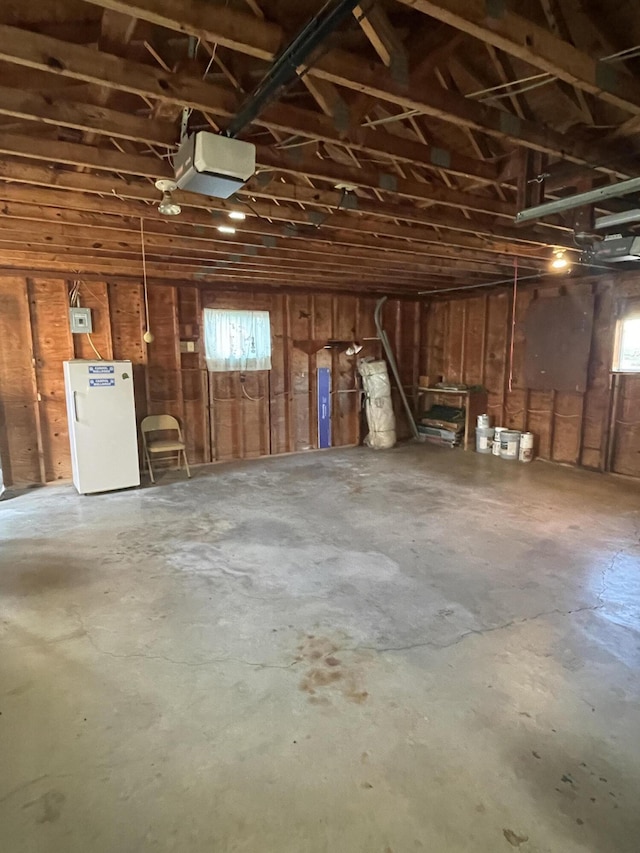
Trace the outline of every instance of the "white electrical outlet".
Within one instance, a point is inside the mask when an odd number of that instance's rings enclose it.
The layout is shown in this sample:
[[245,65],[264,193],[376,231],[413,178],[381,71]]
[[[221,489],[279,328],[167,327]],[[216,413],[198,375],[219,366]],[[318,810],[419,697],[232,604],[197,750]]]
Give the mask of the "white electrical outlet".
[[72,333],[76,334],[81,333],[92,333],[92,324],[91,309],[85,308],[71,307],[69,311],[70,324]]

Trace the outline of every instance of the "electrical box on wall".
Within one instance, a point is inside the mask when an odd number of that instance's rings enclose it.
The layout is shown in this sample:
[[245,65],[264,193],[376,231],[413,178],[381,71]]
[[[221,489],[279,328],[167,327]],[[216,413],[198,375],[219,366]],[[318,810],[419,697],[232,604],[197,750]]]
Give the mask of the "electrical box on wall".
[[198,352],[198,347],[196,341],[188,340],[180,340],[180,353],[193,353]]
[[91,309],[86,308],[73,307],[69,309],[70,324],[72,333],[76,334],[81,333],[92,333],[92,326]]

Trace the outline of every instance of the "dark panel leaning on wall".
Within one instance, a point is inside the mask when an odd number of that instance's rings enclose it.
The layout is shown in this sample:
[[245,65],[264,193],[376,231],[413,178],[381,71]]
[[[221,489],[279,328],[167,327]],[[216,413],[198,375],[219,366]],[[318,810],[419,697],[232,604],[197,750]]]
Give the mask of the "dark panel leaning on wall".
[[[608,441],[613,441],[613,472],[640,477],[640,425],[638,416],[629,414],[640,399],[640,377],[620,377],[614,435],[608,435],[612,396],[611,370],[616,318],[616,277],[608,276],[600,281],[590,280],[580,284],[568,284],[576,298],[594,302],[593,323],[590,336],[586,389],[584,393],[534,390],[526,386],[524,365],[525,347],[525,317],[533,299],[557,300],[561,298],[561,286],[523,287],[519,289],[513,314],[513,292],[507,289],[482,295],[468,295],[424,304],[422,321],[423,337],[420,350],[420,375],[444,375],[448,380],[483,385],[487,388],[491,421],[514,429],[531,431],[537,436],[537,452],[544,459],[600,470],[606,470]],[[640,290],[640,276],[629,287]],[[511,358],[512,330],[513,334],[513,354]]]
[[[361,440],[360,413],[354,378],[355,359],[346,355],[343,348],[323,349],[328,340],[359,340],[365,345],[361,355],[380,356],[379,344],[374,339],[374,299],[332,294],[228,293],[192,286],[149,285],[149,315],[155,339],[149,346],[144,343],[145,316],[142,286],[134,283],[80,282],[80,304],[93,309],[93,343],[104,358],[132,360],[138,422],[147,414],[167,412],[183,420],[190,459],[195,463],[246,458],[317,448],[316,368],[329,367],[332,381],[332,434],[334,447],[355,444]],[[75,357],[90,358],[95,355],[87,336],[71,335],[68,322],[68,293],[73,280],[0,276],[0,451],[6,483],[21,485],[69,478],[70,460],[62,368],[62,361]],[[248,373],[244,384],[236,373],[208,373],[205,367],[202,337],[202,307],[258,308],[270,311],[273,344],[272,371]],[[385,324],[398,352],[407,353],[401,361],[402,380],[409,386],[417,382],[419,304],[390,300],[385,310]],[[190,341],[197,351],[185,351]]]

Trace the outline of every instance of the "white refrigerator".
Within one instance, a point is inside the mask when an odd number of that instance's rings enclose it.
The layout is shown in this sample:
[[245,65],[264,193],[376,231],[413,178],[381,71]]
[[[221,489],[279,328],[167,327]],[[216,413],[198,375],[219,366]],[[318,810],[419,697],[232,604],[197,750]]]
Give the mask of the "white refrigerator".
[[76,359],[64,362],[64,376],[74,485],[80,494],[111,491],[140,485],[140,478],[132,366],[131,361],[112,361]]

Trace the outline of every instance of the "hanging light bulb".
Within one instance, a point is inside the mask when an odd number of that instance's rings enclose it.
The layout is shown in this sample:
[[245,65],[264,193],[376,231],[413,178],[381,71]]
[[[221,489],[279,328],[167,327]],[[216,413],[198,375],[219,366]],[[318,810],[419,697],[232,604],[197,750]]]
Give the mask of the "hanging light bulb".
[[168,179],[160,179],[155,182],[156,188],[162,192],[162,198],[158,210],[162,215],[171,216],[175,216],[181,214],[181,206],[172,200],[171,194],[177,187],[176,181]]
[[552,269],[557,270],[563,270],[569,268],[569,262],[565,255],[565,250],[561,249],[554,250],[554,258],[551,263]]

